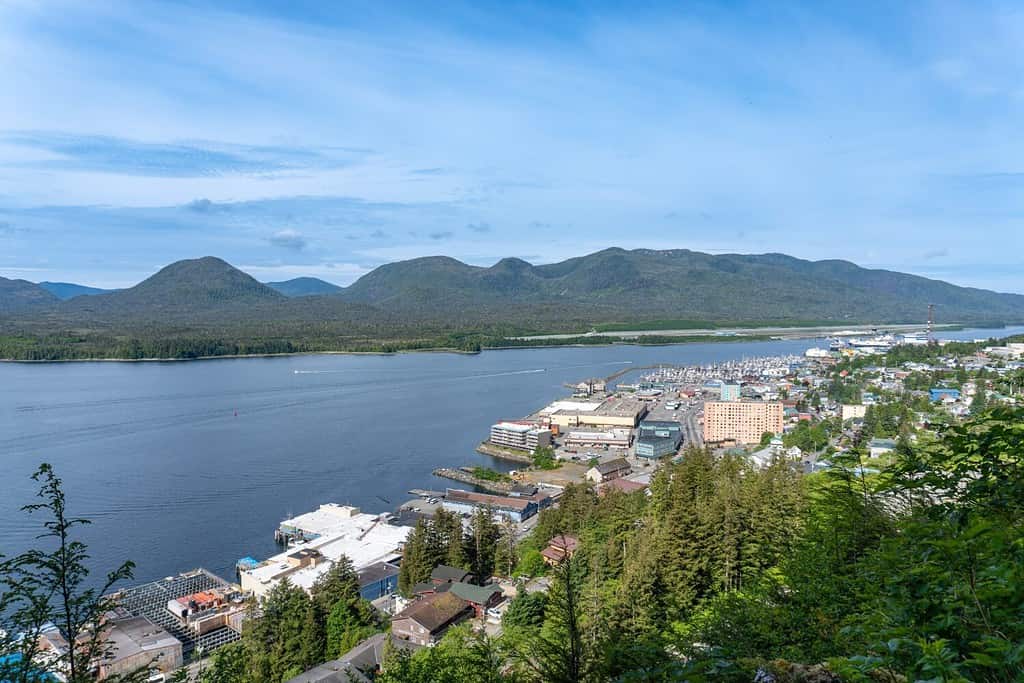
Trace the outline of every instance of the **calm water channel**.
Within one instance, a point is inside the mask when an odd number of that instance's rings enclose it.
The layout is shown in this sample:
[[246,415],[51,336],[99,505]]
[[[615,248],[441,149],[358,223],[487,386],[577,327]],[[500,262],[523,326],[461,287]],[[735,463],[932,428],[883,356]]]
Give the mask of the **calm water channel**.
[[[433,468],[477,463],[509,468],[473,452],[495,420],[520,417],[564,394],[563,384],[594,376],[606,376],[631,365],[696,364],[760,355],[800,353],[816,343],[810,340],[640,347],[628,346],[491,351],[479,355],[411,354],[392,356],[313,356],[219,360],[181,363],[110,363],[0,364],[0,554],[17,553],[30,545],[39,527],[18,508],[31,501],[35,487],[29,476],[39,462],[51,462],[65,482],[72,513],[94,520],[83,532],[97,567],[105,570],[129,557],[137,563],[137,580],[149,580],[201,566],[230,578],[235,561],[246,554],[261,558],[275,551],[273,531],[280,520],[327,502],[353,503],[372,513],[389,510],[407,499],[410,488],[443,488],[448,482],[432,477]],[[1024,328],[944,333],[943,337],[968,339],[1024,332]]]

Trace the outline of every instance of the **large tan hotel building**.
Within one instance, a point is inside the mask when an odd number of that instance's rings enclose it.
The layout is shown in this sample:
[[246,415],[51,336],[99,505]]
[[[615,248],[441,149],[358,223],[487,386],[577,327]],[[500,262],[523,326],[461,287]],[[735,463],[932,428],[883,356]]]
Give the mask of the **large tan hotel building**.
[[731,441],[741,444],[758,443],[765,432],[781,433],[783,429],[783,404],[778,402],[730,401],[713,401],[704,403],[704,423],[703,428],[704,440],[711,443]]

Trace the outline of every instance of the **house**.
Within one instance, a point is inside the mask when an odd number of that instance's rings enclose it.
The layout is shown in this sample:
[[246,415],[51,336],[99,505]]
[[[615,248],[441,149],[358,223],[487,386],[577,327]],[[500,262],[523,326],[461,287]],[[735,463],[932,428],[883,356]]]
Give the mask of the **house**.
[[588,470],[586,474],[587,480],[596,483],[601,483],[627,475],[631,472],[630,464],[623,458],[616,458],[598,464]]
[[385,651],[388,646],[409,652],[413,652],[421,647],[411,642],[397,639],[385,633],[377,633],[361,642],[337,659],[319,665],[289,680],[285,683],[370,683],[383,666]]
[[941,402],[949,400],[955,401],[960,399],[960,391],[957,389],[942,387],[937,387],[929,390],[930,402]]
[[449,628],[472,617],[475,612],[473,606],[450,591],[445,591],[424,596],[418,599],[400,612],[392,617],[392,633],[394,637],[420,645],[431,645],[437,642]]
[[876,458],[893,451],[896,446],[896,442],[891,439],[873,438],[869,443],[869,454],[871,458]]
[[495,584],[484,586],[479,586],[470,583],[456,582],[450,585],[449,592],[468,602],[473,608],[478,618],[483,616],[487,610],[499,604],[504,598],[502,588]]
[[436,585],[445,583],[468,582],[472,577],[471,573],[464,569],[441,564],[434,568],[431,573],[431,582]]
[[572,557],[579,545],[579,539],[574,536],[566,534],[560,534],[551,539],[548,545],[541,553],[544,562],[550,566],[554,566],[559,564],[563,561]]
[[599,496],[607,495],[611,491],[620,491],[624,493],[632,493],[636,491],[643,490],[648,488],[647,484],[623,478],[618,478],[599,484],[596,488]]

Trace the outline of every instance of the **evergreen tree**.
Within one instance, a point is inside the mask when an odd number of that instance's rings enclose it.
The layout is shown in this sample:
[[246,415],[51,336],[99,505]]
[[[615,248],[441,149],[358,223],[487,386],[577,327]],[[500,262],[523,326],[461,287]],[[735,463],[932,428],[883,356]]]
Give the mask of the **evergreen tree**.
[[[41,512],[48,516],[43,525],[44,530],[37,538],[44,541],[45,550],[33,549],[0,562],[0,680],[15,683],[35,683],[52,678],[39,670],[40,659],[44,657],[48,667],[61,672],[68,683],[93,683],[95,664],[112,655],[112,648],[101,625],[107,612],[115,608],[117,603],[107,597],[115,584],[132,577],[134,563],[127,562],[110,572],[97,585],[90,587],[87,545],[75,539],[76,530],[92,522],[69,515],[62,483],[49,464],[43,463],[31,477],[40,485],[36,496],[41,502],[25,506],[23,510],[29,513]],[[42,654],[40,638],[44,631],[54,626],[66,642],[73,645],[63,652]],[[145,681],[149,676],[149,666],[142,666],[135,670],[109,676],[107,680],[118,682]]]
[[463,547],[469,566],[469,570],[478,584],[483,585],[489,582],[494,573],[495,567],[495,552],[500,533],[498,526],[494,521],[492,510],[488,507],[476,509],[470,521],[470,525],[464,537]]
[[208,660],[199,677],[199,683],[247,683],[252,679],[248,679],[249,664],[247,652],[243,644],[239,643],[232,643],[218,648]]
[[306,660],[310,650],[304,644],[310,621],[311,602],[305,591],[295,586],[286,577],[270,590],[251,619],[247,620],[243,640],[249,659],[249,680],[253,683],[277,683],[299,673],[320,662]]
[[511,578],[519,559],[517,549],[517,527],[511,519],[506,517],[501,522],[494,558],[495,572],[505,577]]
[[361,600],[340,600],[334,604],[328,616],[326,624],[326,659],[334,659],[346,653],[364,639],[374,634],[377,630],[372,608],[369,604]]
[[412,588],[418,583],[428,581],[432,571],[439,561],[435,539],[429,522],[420,519],[406,540],[400,565],[398,587],[402,595],[408,596],[412,594]]

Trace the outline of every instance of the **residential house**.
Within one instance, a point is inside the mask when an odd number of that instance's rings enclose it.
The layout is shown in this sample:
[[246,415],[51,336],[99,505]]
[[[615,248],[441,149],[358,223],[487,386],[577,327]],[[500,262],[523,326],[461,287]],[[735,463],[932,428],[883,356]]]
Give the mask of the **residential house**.
[[891,439],[873,438],[869,443],[869,456],[872,458],[876,458],[893,451],[896,446],[896,442]]
[[423,596],[392,617],[392,633],[394,637],[424,646],[436,643],[448,629],[472,617],[475,612],[473,606],[450,591],[446,591]]
[[564,560],[571,558],[577,549],[579,544],[579,539],[574,536],[566,534],[559,534],[551,539],[548,545],[541,553],[543,559],[546,564],[553,566],[560,564]]
[[469,583],[455,582],[450,585],[449,591],[467,602],[473,607],[477,617],[483,617],[487,610],[499,604],[504,598],[502,588],[495,584],[484,586],[479,586]]

